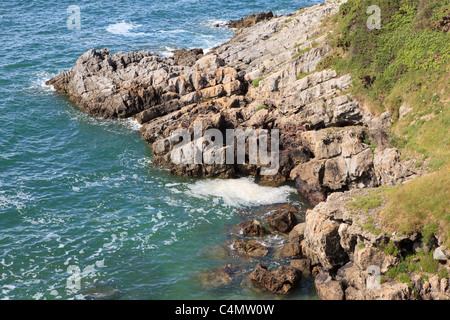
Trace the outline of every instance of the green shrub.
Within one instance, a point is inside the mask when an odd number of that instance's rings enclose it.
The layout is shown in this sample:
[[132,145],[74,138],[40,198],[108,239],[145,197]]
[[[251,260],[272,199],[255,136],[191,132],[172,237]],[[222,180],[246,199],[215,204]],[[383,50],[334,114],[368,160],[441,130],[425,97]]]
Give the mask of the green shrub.
[[409,284],[410,286],[411,282],[411,278],[409,274],[405,273],[402,273],[397,276],[397,280],[403,283]]
[[391,241],[389,241],[389,242],[384,248],[383,252],[387,255],[397,256],[398,254],[398,250],[394,243]]
[[422,242],[423,242],[431,248],[433,248],[435,244],[435,235],[437,232],[437,225],[436,223],[432,223],[423,228],[422,233]]
[[424,255],[420,257],[420,262],[419,262],[421,267],[424,272],[435,274],[437,273],[439,265],[439,262],[436,260],[434,260],[432,253],[428,253],[430,254],[424,254]]
[[261,105],[255,109],[255,113],[256,112],[262,109],[266,109],[269,108],[265,105]]

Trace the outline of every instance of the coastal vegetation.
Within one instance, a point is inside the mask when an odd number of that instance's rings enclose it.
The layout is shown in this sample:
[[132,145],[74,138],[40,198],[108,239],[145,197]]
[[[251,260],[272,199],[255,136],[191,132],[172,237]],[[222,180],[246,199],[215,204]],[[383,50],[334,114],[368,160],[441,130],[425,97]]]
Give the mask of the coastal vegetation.
[[[416,159],[416,167],[426,166],[430,173],[405,184],[385,191],[386,206],[381,212],[383,224],[406,234],[422,231],[424,234],[431,224],[436,228],[435,233],[443,234],[446,240],[446,245],[450,247],[450,153],[450,111],[448,107],[450,75],[450,33],[440,29],[440,21],[449,15],[450,0],[380,0],[376,1],[362,0],[351,0],[341,6],[338,14],[326,21],[334,35],[331,39],[332,53],[318,66],[332,68],[341,74],[351,73],[353,80],[352,95],[364,103],[374,115],[389,112],[393,121],[389,131],[391,145],[400,149],[404,158]],[[365,10],[372,5],[377,5],[381,10],[381,28],[371,30],[366,26],[368,16]],[[357,199],[352,205],[363,207],[379,204],[379,194],[374,197]]]

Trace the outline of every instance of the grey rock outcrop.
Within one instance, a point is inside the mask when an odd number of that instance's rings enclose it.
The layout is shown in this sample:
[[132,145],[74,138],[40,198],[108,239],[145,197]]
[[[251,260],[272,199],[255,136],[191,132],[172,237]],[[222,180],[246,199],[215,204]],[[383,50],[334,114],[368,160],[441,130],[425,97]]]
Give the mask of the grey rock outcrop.
[[281,266],[276,270],[272,271],[268,269],[265,265],[259,264],[255,268],[253,272],[249,275],[249,279],[254,283],[274,293],[281,294],[286,294],[292,290],[299,283],[301,276],[301,272],[300,270],[290,266]]
[[[153,165],[164,167],[175,175],[231,178],[237,174],[259,176],[266,165],[258,157],[256,163],[214,162],[214,155],[224,153],[231,147],[224,142],[214,144],[203,136],[207,130],[215,130],[226,137],[227,129],[250,129],[279,130],[279,167],[274,174],[263,178],[263,183],[276,185],[287,180],[294,181],[299,191],[315,208],[307,212],[305,223],[297,227],[295,212],[272,213],[266,217],[267,226],[283,233],[294,232],[282,251],[283,256],[293,258],[300,269],[321,271],[315,284],[320,297],[327,299],[403,299],[412,297],[407,285],[390,280],[374,290],[366,290],[367,268],[372,264],[378,264],[382,273],[397,262],[395,257],[385,257],[376,247],[391,240],[397,245],[414,243],[418,239],[398,238],[383,233],[373,234],[356,223],[346,205],[355,194],[370,187],[398,185],[420,174],[412,161],[401,161],[399,150],[387,147],[386,131],[391,116],[387,113],[376,117],[367,112],[349,92],[353,82],[350,75],[338,75],[335,70],[318,68],[320,62],[330,53],[329,34],[322,23],[325,17],[337,12],[344,0],[331,0],[288,15],[258,14],[229,24],[239,30],[234,38],[206,54],[200,49],[175,51],[173,58],[164,58],[146,51],[111,54],[108,49],[90,50],[81,56],[72,68],[47,82],[92,116],[107,118],[133,118],[141,124],[140,134],[153,150]],[[301,272],[293,266],[271,271],[259,264],[251,276],[252,280],[273,292],[285,294],[297,283]],[[260,258],[268,255],[268,248],[255,240],[233,239],[225,245],[235,254]],[[433,298],[446,296],[448,285],[433,278],[421,286],[421,292]],[[252,221],[240,225],[242,233],[248,236],[263,236],[266,232],[262,224]],[[225,270],[216,270],[219,278],[207,275],[206,282],[227,283],[232,277]],[[211,148],[209,154],[204,153],[200,162],[191,161],[194,155],[188,152],[198,145]],[[181,139],[174,135],[181,129],[187,133],[185,149],[176,149]],[[194,136],[197,123],[201,123],[201,137]],[[444,262],[442,252],[436,252],[436,258]],[[402,108],[402,116],[407,116],[407,110]]]

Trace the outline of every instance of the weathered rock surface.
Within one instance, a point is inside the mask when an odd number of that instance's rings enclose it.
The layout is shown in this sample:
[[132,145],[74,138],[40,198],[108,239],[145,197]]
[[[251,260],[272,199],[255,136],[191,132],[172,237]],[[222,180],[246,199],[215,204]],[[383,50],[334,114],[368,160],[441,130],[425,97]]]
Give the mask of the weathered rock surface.
[[282,258],[298,258],[302,257],[301,237],[297,236],[291,238],[280,248],[279,255]]
[[[240,32],[228,42],[204,55],[203,49],[175,50],[172,58],[162,58],[146,51],[110,54],[109,49],[90,50],[80,57],[73,68],[48,81],[57,91],[68,94],[71,100],[91,115],[107,118],[134,118],[142,125],[141,132],[144,139],[153,148],[153,164],[167,168],[173,174],[188,176],[203,176],[228,178],[238,174],[259,176],[266,166],[258,156],[255,163],[238,163],[236,154],[233,162],[215,156],[225,154],[230,148],[226,141],[214,143],[203,136],[210,128],[226,137],[227,129],[263,129],[280,131],[279,167],[263,179],[266,184],[278,184],[288,179],[295,181],[301,193],[314,204],[324,201],[330,193],[349,189],[398,183],[414,175],[414,171],[400,163],[397,149],[382,151],[375,154],[364,141],[375,121],[348,92],[352,80],[349,75],[338,76],[334,70],[316,70],[317,64],[330,52],[324,27],[320,22],[327,16],[336,12],[343,1],[335,0],[312,6],[286,16],[275,17],[272,13],[261,13],[230,23],[231,27],[240,28]],[[188,135],[182,148],[177,148],[181,138],[174,136],[178,129],[186,130]],[[200,136],[194,136],[196,123],[202,123]],[[193,150],[210,148],[199,156]]]
[[205,287],[212,287],[210,288],[220,287],[228,284],[232,282],[238,275],[242,274],[243,270],[238,266],[229,264],[224,266],[223,266],[216,269],[206,270],[199,272],[198,277],[201,283]]
[[242,222],[237,225],[238,232],[241,233],[246,236],[263,236],[269,233],[265,227],[257,220],[248,220]]
[[[424,246],[416,246],[420,235],[401,236],[393,234],[383,229],[378,212],[384,207],[377,208],[367,212],[357,212],[350,210],[347,204],[356,198],[375,192],[374,188],[341,192],[331,194],[328,199],[307,212],[302,243],[302,254],[311,261],[312,268],[317,267],[320,271],[315,280],[315,285],[320,299],[371,300],[440,299],[450,299],[450,291],[445,278],[439,281],[439,276],[418,271],[411,272],[404,269],[404,279],[410,279],[410,283],[403,283],[396,279],[392,279],[387,276],[389,270],[401,263],[400,255],[406,256],[415,253],[415,248]],[[433,252],[433,259],[440,261],[439,271],[444,268],[450,269],[450,265],[444,247],[438,247]],[[394,246],[388,253],[384,249],[388,243]],[[397,252],[395,256],[391,255],[393,251]],[[368,230],[368,224],[372,230]]]
[[179,65],[193,66],[197,60],[199,60],[204,54],[203,49],[199,48],[195,49],[188,50],[184,49],[180,49],[173,51],[173,60]]
[[305,258],[300,258],[302,259],[292,259],[290,263],[290,266],[300,270],[301,271],[303,275],[310,275],[311,273],[311,265],[310,260]]
[[274,17],[273,13],[271,12],[261,12],[257,14],[251,14],[248,16],[244,18],[242,18],[238,20],[231,20],[225,25],[230,28],[242,29],[250,27],[262,21],[267,21]]
[[[399,150],[388,147],[386,131],[390,122],[389,112],[376,117],[367,112],[349,92],[353,82],[350,75],[338,75],[335,70],[318,70],[317,66],[330,52],[328,31],[321,21],[335,12],[345,0],[330,0],[278,18],[271,13],[254,15],[229,24],[239,30],[234,38],[206,54],[200,49],[174,51],[174,58],[163,58],[146,51],[110,54],[108,49],[90,50],[80,57],[73,68],[48,81],[59,93],[64,93],[83,110],[93,116],[107,118],[133,118],[141,124],[141,135],[153,151],[153,165],[164,167],[175,175],[229,178],[238,175],[251,175],[261,177],[264,184],[276,185],[287,180],[295,181],[298,191],[316,207],[307,212],[305,223],[297,227],[296,210],[278,208],[265,216],[268,227],[283,233],[292,232],[291,238],[282,250],[283,256],[301,258],[291,261],[301,268],[285,267],[272,271],[259,264],[250,278],[271,291],[284,294],[290,290],[300,277],[299,269],[315,270],[317,291],[323,299],[407,299],[412,297],[410,287],[395,281],[387,281],[375,290],[367,290],[366,282],[370,277],[366,270],[372,265],[378,265],[382,273],[398,262],[395,257],[385,257],[378,248],[391,240],[403,254],[418,241],[417,237],[400,237],[382,233],[375,234],[363,228],[365,215],[358,224],[346,206],[355,194],[372,187],[398,185],[420,174],[412,161],[401,161]],[[209,131],[225,137],[228,129],[241,129],[240,137],[249,129],[279,131],[279,164],[271,175],[262,176],[266,167],[259,154],[254,163],[237,163],[237,151],[225,142],[205,135]],[[264,257],[268,255],[268,248],[254,240],[232,239],[225,246],[239,256]],[[448,293],[448,284],[432,277],[428,282],[413,281],[422,298],[443,299]],[[263,236],[266,232],[259,222],[249,221],[239,226],[245,236]],[[221,284],[232,278],[225,269],[213,273],[220,276],[206,276],[207,282]],[[230,150],[235,159],[231,162],[217,161],[217,156]],[[445,251],[435,251],[435,257],[443,263],[449,263]],[[379,218],[372,216],[373,228],[378,228]],[[195,150],[200,147],[205,150],[197,160]],[[249,160],[250,154],[246,150],[244,159]],[[182,128],[185,136],[176,136]],[[407,109],[402,109],[402,115],[407,117]]]
[[269,215],[265,218],[265,221],[269,227],[270,227],[274,230],[279,231],[285,233],[287,233],[291,231],[297,223],[297,219],[292,211],[282,211],[280,212],[276,212]]
[[231,248],[231,250],[239,255],[244,256],[256,258],[266,257],[269,252],[267,247],[259,242],[255,240],[251,240],[239,239],[234,238],[226,243],[227,246]]
[[321,300],[344,300],[344,292],[340,283],[340,282],[333,280],[330,275],[326,273],[322,273],[315,277],[315,285],[318,295]]
[[249,275],[249,279],[254,283],[259,286],[263,287],[274,293],[281,294],[286,294],[294,288],[299,283],[301,276],[301,272],[300,270],[290,266],[282,266],[274,271],[270,271],[265,265],[259,264],[255,267],[253,272]]

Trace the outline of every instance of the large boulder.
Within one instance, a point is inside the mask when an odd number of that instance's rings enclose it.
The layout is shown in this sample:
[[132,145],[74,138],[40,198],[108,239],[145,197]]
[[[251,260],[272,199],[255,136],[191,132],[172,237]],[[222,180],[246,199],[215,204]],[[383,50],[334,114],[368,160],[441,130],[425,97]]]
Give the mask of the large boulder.
[[328,273],[321,273],[316,276],[314,283],[318,295],[321,300],[344,300],[345,295],[341,285],[339,281],[334,281]]
[[342,266],[349,260],[348,255],[342,247],[340,243],[339,228],[339,223],[320,213],[317,209],[307,211],[304,235],[304,243],[306,247],[306,251],[313,264],[319,264],[326,270],[331,270]]
[[259,242],[255,240],[250,240],[238,239],[234,238],[225,244],[230,248],[231,248],[232,252],[236,253],[241,256],[244,256],[256,258],[266,257],[269,252],[267,247]]
[[181,65],[192,66],[196,63],[195,62],[203,56],[203,49],[199,48],[188,50],[184,49],[180,49],[172,51],[173,53],[173,58],[177,64]]
[[[247,28],[253,26],[258,23],[263,21],[267,21],[273,18],[274,17],[273,13],[270,11],[266,13],[265,12],[261,12],[256,14],[251,14],[248,16],[244,18],[242,18],[238,20],[231,20],[228,22],[226,26],[230,28],[242,29]],[[215,25],[218,26],[220,25]]]
[[302,251],[301,242],[302,238],[298,236],[296,236],[289,239],[288,240],[281,248],[279,252],[279,256],[283,258],[298,258],[302,256]]
[[279,231],[285,233],[287,233],[291,231],[297,223],[297,219],[293,212],[288,210],[289,211],[281,211],[270,214],[265,218],[265,221],[269,227],[270,227],[274,230]]
[[292,259],[290,263],[290,266],[300,270],[301,271],[303,275],[310,275],[311,273],[311,264],[310,260],[305,258],[300,258],[302,259]]

